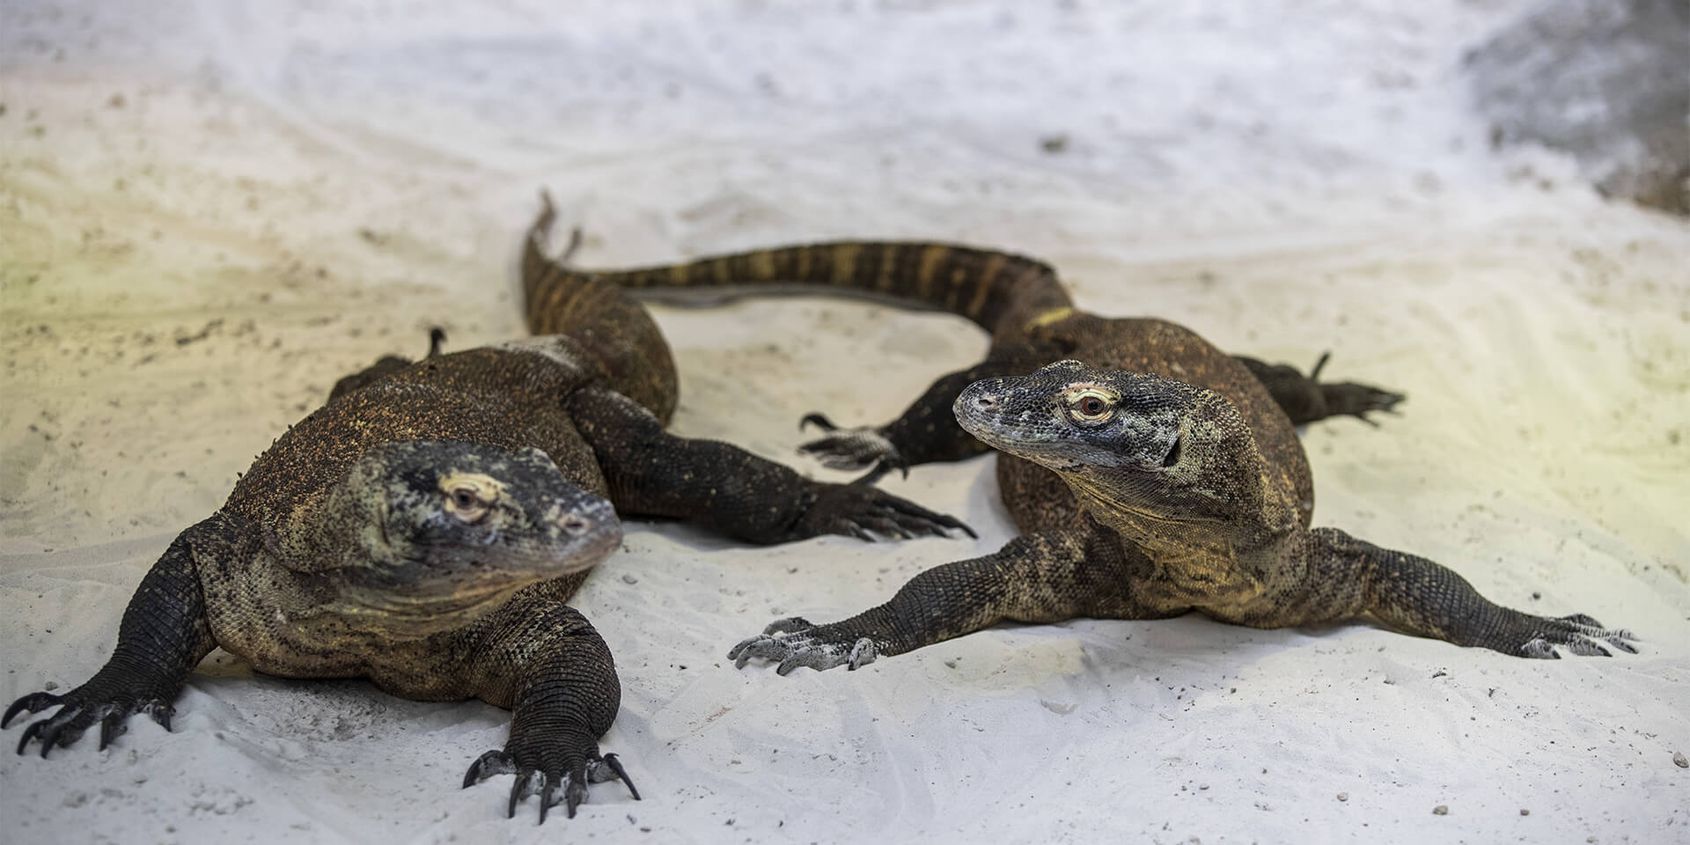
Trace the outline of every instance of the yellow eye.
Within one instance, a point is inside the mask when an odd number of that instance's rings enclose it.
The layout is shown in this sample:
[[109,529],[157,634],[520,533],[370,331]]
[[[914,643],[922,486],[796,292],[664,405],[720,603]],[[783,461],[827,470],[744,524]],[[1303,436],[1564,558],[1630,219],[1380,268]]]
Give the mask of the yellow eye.
[[446,511],[455,517],[465,522],[475,522],[485,515],[488,509],[488,503],[482,500],[475,489],[467,487],[459,487],[450,491],[447,496]]
[[444,511],[465,523],[475,523],[484,517],[500,497],[503,485],[492,477],[477,473],[449,473],[440,480],[440,489],[444,497]]

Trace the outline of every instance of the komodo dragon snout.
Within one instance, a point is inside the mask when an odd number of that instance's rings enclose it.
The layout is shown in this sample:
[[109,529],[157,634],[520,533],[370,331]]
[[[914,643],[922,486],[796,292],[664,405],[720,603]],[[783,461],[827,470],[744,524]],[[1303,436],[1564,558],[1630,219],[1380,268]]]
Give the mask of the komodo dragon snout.
[[1058,361],[1026,376],[984,379],[970,384],[958,397],[952,409],[962,427],[988,445],[1063,472],[1086,467],[1162,472],[1175,467],[1180,457],[1182,432],[1199,399],[1197,388],[1156,376],[1094,370],[1076,361]]

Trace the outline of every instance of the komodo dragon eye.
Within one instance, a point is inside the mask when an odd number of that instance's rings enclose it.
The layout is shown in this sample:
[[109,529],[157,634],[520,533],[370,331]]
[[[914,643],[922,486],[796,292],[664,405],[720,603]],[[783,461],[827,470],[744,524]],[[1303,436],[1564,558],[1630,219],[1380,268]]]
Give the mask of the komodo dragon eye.
[[456,488],[448,493],[448,502],[446,511],[464,522],[475,522],[487,513],[487,503],[482,500],[472,488]]
[[467,474],[445,478],[440,488],[445,495],[445,511],[465,523],[474,523],[486,515],[492,503],[498,496],[498,483],[491,478],[477,474]]
[[1082,388],[1072,392],[1066,399],[1071,414],[1077,421],[1085,423],[1101,423],[1111,418],[1114,414],[1114,397],[1094,388]]

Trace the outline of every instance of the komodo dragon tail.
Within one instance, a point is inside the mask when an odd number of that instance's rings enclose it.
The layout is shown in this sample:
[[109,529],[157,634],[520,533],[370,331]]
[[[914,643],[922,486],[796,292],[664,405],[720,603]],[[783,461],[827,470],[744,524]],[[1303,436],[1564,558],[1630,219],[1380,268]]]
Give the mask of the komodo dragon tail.
[[615,389],[639,403],[667,424],[677,402],[677,379],[672,353],[648,311],[601,275],[572,268],[568,262],[580,243],[580,232],[576,230],[562,255],[554,260],[546,254],[546,244],[556,211],[549,196],[542,192],[542,209],[525,239],[521,268],[524,292],[524,315],[532,333],[570,335],[591,351]]
[[684,263],[610,272],[590,272],[592,278],[643,293],[646,298],[697,302],[707,290],[718,300],[750,295],[831,292],[944,311],[966,317],[995,335],[1019,329],[1035,318],[1073,305],[1051,266],[1027,257],[1002,252],[929,242],[836,241],[710,256]]

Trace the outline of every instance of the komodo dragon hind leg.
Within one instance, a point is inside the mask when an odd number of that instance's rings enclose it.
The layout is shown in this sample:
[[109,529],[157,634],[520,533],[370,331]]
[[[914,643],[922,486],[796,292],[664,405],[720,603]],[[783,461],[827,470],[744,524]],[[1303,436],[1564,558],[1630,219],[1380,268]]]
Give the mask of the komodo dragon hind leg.
[[100,725],[100,750],[125,731],[129,715],[145,712],[169,731],[174,703],[189,672],[216,645],[209,629],[191,544],[201,538],[212,539],[208,520],[181,533],[143,579],[124,613],[114,654],[92,679],[61,696],[41,691],[17,699],[0,718],[1,729],[21,712],[35,713],[53,706],[61,707],[53,716],[28,723],[16,748],[19,754],[24,753],[33,739],[40,742],[40,755],[45,758],[55,746],[69,746],[95,724]]
[[1306,376],[1289,364],[1271,364],[1246,356],[1234,356],[1235,360],[1245,365],[1268,390],[1271,396],[1290,418],[1293,424],[1299,426],[1337,416],[1352,416],[1371,425],[1378,425],[1366,415],[1375,412],[1392,412],[1406,397],[1402,394],[1354,382],[1329,383],[1319,381],[1320,374],[1330,357],[1330,351],[1322,354]]
[[1134,548],[1122,546],[1100,531],[1077,529],[1023,535],[993,555],[943,565],[923,572],[904,585],[890,601],[841,622],[817,625],[796,617],[773,622],[760,634],[738,643],[727,655],[740,668],[753,658],[778,663],[777,673],[784,676],[800,666],[823,670],[843,665],[852,671],[883,656],[895,655],[977,631],[1002,621],[1055,622],[1080,617],[1123,618],[1162,618],[1184,610],[1148,607],[1133,596],[1133,586],[1149,563]]
[[515,774],[506,813],[513,818],[518,804],[535,792],[540,795],[539,821],[543,824],[551,807],[565,804],[567,816],[573,819],[590,783],[621,780],[636,801],[641,797],[616,755],[599,753],[598,740],[610,728],[620,705],[620,687],[609,648],[584,616],[564,603],[525,591],[497,612],[479,666],[487,688],[480,695],[485,701],[512,706],[513,719],[506,747],[485,752],[469,768],[462,782],[465,789],[496,774]]
[[1559,658],[1558,648],[1581,656],[1611,656],[1611,649],[1634,654],[1636,638],[1628,631],[1607,628],[1583,613],[1559,617],[1538,616],[1492,603],[1453,570],[1415,555],[1377,547],[1331,527],[1311,530],[1306,548],[1307,576],[1300,584],[1290,585],[1266,619],[1241,618],[1236,621],[1263,627],[1278,627],[1369,616],[1396,630],[1469,647],[1481,647],[1519,657]]

